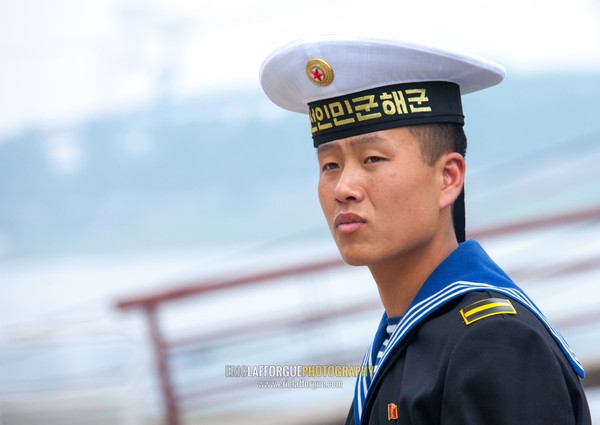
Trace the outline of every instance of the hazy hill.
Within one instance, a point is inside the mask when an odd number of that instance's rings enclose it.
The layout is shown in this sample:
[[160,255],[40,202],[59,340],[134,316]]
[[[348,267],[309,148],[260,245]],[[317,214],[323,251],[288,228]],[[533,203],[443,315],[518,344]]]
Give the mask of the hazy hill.
[[[280,238],[323,237],[327,235],[315,195],[317,172],[306,116],[279,111],[256,90],[175,102],[164,101],[125,113],[100,116],[62,128],[31,127],[13,135],[0,136],[0,257],[138,250],[246,242],[269,242]],[[511,78],[487,92],[471,94],[464,99],[470,148],[467,158],[471,175],[468,182],[469,221],[477,225],[539,212],[546,205],[560,209],[565,198],[568,205],[600,204],[599,173],[596,161],[600,148],[600,77],[595,75],[557,76]],[[549,197],[543,193],[545,173],[566,162],[574,165],[555,178],[570,172],[572,177]],[[527,193],[526,200],[515,196],[514,181]],[[530,176],[542,172],[541,181]]]

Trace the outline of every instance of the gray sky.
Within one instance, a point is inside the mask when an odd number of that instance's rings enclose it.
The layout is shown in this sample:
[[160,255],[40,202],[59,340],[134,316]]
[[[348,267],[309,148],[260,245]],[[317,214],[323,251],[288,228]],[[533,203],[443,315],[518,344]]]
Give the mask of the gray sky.
[[0,136],[29,124],[64,124],[102,112],[127,109],[167,94],[176,97],[201,94],[227,87],[258,86],[257,76],[262,59],[276,47],[299,38],[323,34],[341,33],[398,38],[481,55],[505,65],[509,73],[542,73],[559,70],[600,72],[600,3],[594,0],[508,0],[489,2],[479,0],[373,1],[335,0],[312,2],[296,0],[218,0],[0,0]]

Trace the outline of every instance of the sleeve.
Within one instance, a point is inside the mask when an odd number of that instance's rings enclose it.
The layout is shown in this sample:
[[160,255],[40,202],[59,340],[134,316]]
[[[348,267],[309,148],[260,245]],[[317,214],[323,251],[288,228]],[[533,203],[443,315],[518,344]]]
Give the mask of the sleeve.
[[443,425],[512,425],[517,424],[540,425],[567,425],[575,423],[571,399],[561,366],[554,352],[539,333],[513,317],[497,316],[471,324],[456,345],[450,358],[446,376],[441,416]]

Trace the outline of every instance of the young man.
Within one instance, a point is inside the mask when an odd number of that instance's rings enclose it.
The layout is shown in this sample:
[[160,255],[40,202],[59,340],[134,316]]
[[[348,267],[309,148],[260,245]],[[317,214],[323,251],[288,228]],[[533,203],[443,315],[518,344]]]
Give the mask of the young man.
[[465,240],[463,186],[465,171],[466,138],[463,131],[461,95],[497,84],[504,78],[503,68],[485,60],[426,47],[391,41],[333,36],[296,42],[277,50],[267,58],[261,70],[261,83],[268,97],[283,108],[309,114],[320,169],[319,198],[326,219],[343,259],[349,264],[369,266],[386,311],[362,365],[372,367],[375,373],[358,378],[347,424],[476,425],[487,424],[591,424],[590,413],[580,380],[585,375],[573,352],[535,305],[485,253],[478,242]]

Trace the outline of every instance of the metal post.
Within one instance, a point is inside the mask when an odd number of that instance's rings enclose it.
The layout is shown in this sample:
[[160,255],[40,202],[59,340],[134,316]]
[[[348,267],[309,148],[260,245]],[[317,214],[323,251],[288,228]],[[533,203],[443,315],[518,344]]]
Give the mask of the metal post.
[[167,347],[160,330],[156,312],[156,306],[153,304],[148,304],[144,306],[147,319],[151,341],[153,346],[155,361],[155,365],[160,384],[161,391],[164,405],[166,421],[166,425],[179,425],[179,415],[176,398],[174,392],[169,371]]

